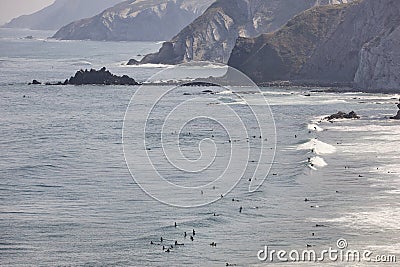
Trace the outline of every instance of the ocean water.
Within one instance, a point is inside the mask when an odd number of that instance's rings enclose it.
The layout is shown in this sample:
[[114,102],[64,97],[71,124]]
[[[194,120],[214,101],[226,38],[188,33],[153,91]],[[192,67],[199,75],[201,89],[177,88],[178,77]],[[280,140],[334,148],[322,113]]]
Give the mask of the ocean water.
[[[228,263],[238,266],[261,266],[270,264],[257,259],[257,253],[266,246],[276,250],[307,250],[307,244],[317,251],[336,247],[337,239],[347,239],[349,249],[373,251],[373,255],[398,255],[400,247],[400,206],[400,172],[398,146],[400,139],[399,122],[387,119],[395,113],[399,95],[327,92],[302,88],[262,88],[260,93],[253,88],[248,89],[246,103],[271,110],[276,128],[276,141],[272,135],[259,138],[260,133],[252,120],[245,120],[249,135],[230,140],[229,125],[220,125],[203,118],[183,126],[177,123],[176,133],[169,128],[171,138],[163,140],[167,145],[178,139],[182,154],[192,161],[202,155],[200,140],[211,139],[217,148],[216,166],[208,172],[187,176],[164,164],[163,145],[159,133],[169,111],[195,96],[206,98],[207,109],[217,114],[224,114],[215,103],[223,102],[240,114],[248,112],[247,105],[228,90],[213,87],[183,88],[170,92],[149,116],[146,135],[133,135],[127,140],[139,143],[145,138],[149,156],[159,172],[169,181],[182,186],[198,186],[212,182],[213,175],[223,169],[232,147],[258,149],[262,146],[275,152],[274,157],[259,164],[272,167],[266,179],[258,190],[250,192],[247,176],[219,200],[199,207],[184,208],[163,204],[144,192],[132,176],[125,160],[123,141],[124,118],[132,96],[139,90],[139,86],[62,86],[26,85],[33,79],[44,81],[63,81],[80,69],[106,67],[116,74],[126,74],[142,82],[169,66],[152,65],[141,67],[124,66],[127,59],[157,50],[161,43],[64,41],[47,40],[48,32],[0,29],[0,265],[6,266],[224,266]],[[342,120],[331,123],[321,119],[340,110],[348,112],[353,110],[361,116],[361,120]],[[218,196],[225,185],[184,195],[188,201]],[[132,128],[140,126],[136,120],[147,105],[138,103],[131,112]],[[147,101],[157,101],[159,86],[147,86]],[[194,71],[216,73],[224,69],[217,66],[209,65]],[[164,252],[162,246],[174,245],[175,240],[185,245],[172,248],[169,254]],[[250,154],[248,166],[256,165],[259,154]],[[242,171],[238,161],[233,163],[234,172]],[[201,94],[206,89],[212,90],[216,94]],[[346,263],[328,261],[333,265],[342,266]],[[189,237],[194,228],[196,233],[192,242]],[[370,265],[363,262],[349,265]],[[22,38],[31,34],[33,39]],[[196,113],[200,108],[186,113]],[[159,190],[165,192],[161,184]]]

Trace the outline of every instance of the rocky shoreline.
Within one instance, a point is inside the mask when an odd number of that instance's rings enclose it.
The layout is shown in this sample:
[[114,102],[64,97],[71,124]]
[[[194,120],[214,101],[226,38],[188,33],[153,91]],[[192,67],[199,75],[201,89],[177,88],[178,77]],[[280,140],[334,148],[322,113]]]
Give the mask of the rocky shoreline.
[[[118,76],[111,73],[104,67],[98,70],[93,69],[78,70],[75,75],[63,81],[49,82],[41,82],[37,79],[32,80],[28,85],[127,85],[132,86],[132,85],[155,86],[167,86],[187,84],[191,84],[196,85],[197,81],[196,80],[190,81],[185,80],[154,82],[149,83],[143,82],[138,82],[134,79],[126,75]],[[289,80],[285,81],[277,80],[279,81],[275,81],[256,83],[257,86],[262,87],[276,87],[280,88],[291,87],[297,88],[300,90],[306,90],[311,92],[316,91],[334,92],[338,93],[353,92],[362,92],[375,93],[370,90],[363,90],[353,85],[353,83],[343,82],[344,83],[336,82],[302,81],[298,80],[293,82]],[[226,77],[215,77],[210,80],[210,84],[225,86],[227,82]],[[398,90],[387,90],[383,91],[378,88],[375,92],[378,93],[398,93]]]

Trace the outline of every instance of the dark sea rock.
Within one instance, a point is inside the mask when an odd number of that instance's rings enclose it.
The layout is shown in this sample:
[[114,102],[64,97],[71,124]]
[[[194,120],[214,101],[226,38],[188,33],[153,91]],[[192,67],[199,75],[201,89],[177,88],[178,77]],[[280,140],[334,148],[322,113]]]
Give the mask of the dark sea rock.
[[397,116],[391,117],[389,118],[392,119],[400,120],[400,102],[397,106],[399,109],[399,110],[396,115]]
[[[214,83],[208,82],[196,81],[192,81],[194,82],[188,82],[181,85],[182,86],[190,86],[207,87],[219,87],[219,85]],[[212,93],[212,91],[210,90],[205,90],[202,92],[207,93]]]
[[334,114],[331,115],[325,118],[325,119],[329,121],[337,119],[359,119],[360,117],[353,111],[352,111],[349,113],[348,114],[340,111],[338,113]]
[[396,116],[392,117],[389,118],[392,119],[400,120],[400,110],[399,110]]
[[140,62],[134,59],[130,59],[127,64],[128,65],[139,65],[140,63]]
[[32,85],[39,85],[42,83],[35,79],[30,83],[27,84]]
[[175,51],[174,44],[171,42],[164,42],[158,52],[156,53],[146,55],[139,63],[140,64],[171,64],[171,65],[180,63],[181,59],[181,56],[179,52]]
[[90,84],[97,85],[139,85],[134,79],[129,77],[126,75],[120,76],[114,75],[107,70],[104,66],[102,69],[98,70],[91,69],[90,71],[86,70],[81,70],[77,72],[74,76],[64,82],[64,85],[70,84],[71,85],[86,85]]

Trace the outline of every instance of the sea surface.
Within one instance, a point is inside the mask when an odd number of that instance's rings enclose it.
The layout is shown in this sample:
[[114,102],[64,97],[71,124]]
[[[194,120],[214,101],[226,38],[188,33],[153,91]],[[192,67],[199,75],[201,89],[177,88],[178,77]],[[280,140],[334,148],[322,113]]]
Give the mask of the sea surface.
[[[158,72],[172,67],[163,65],[125,66],[126,61],[158,50],[162,43],[150,42],[117,42],[61,41],[47,39],[53,32],[0,29],[0,266],[227,266],[260,266],[271,264],[259,260],[256,254],[266,246],[273,250],[337,249],[337,239],[345,239],[352,250],[370,250],[375,255],[396,255],[400,261],[400,156],[399,152],[400,122],[387,119],[397,112],[398,95],[355,93],[335,93],[316,88],[247,88],[246,100],[253,105],[268,108],[272,113],[277,135],[259,138],[260,132],[253,120],[246,121],[247,136],[233,140],[222,126],[203,118],[192,124],[176,126],[176,130],[167,132],[179,141],[181,151],[187,159],[194,160],[200,156],[199,147],[202,140],[212,140],[218,149],[214,167],[207,173],[197,173],[189,178],[164,162],[163,143],[160,134],[167,112],[195,96],[204,97],[209,103],[203,108],[220,113],[221,101],[240,114],[248,112],[247,106],[231,91],[216,87],[189,87],[171,91],[159,106],[153,110],[147,125],[149,134],[145,136],[149,154],[159,172],[173,183],[185,186],[197,186],[212,182],[212,174],[222,169],[231,147],[259,149],[261,145],[275,152],[269,160],[259,163],[272,167],[264,183],[255,192],[249,192],[249,177],[245,177],[226,195],[221,185],[185,195],[187,203],[213,195],[213,203],[187,208],[162,203],[146,193],[132,176],[138,175],[125,160],[123,141],[124,118],[132,97],[140,88],[136,86],[61,86],[27,85],[34,79],[44,82],[64,81],[80,69],[107,67],[113,74],[126,74],[143,83]],[[157,90],[163,88],[148,85],[146,102],[134,105],[130,118],[134,127],[139,127],[139,116],[147,104],[158,99]],[[330,123],[322,118],[339,111],[353,111],[360,115],[360,120],[341,120]],[[198,72],[221,72],[224,68],[210,64],[199,68]],[[367,262],[347,263],[326,259],[326,263],[334,265],[369,266]],[[250,154],[249,165],[256,165],[259,154]],[[234,172],[241,172],[239,161],[233,163]],[[163,250],[163,246],[174,246],[169,253]],[[132,136],[140,144],[142,135]],[[296,264],[307,266],[317,264],[308,262]],[[274,259],[281,266],[290,265]],[[184,245],[175,247],[175,241]],[[194,240],[190,240],[194,228]]]

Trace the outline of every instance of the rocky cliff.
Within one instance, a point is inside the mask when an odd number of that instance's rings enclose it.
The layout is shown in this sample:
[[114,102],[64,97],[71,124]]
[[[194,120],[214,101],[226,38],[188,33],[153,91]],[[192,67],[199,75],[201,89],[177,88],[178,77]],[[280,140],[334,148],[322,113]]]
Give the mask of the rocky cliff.
[[378,85],[386,86],[390,84],[394,87],[398,81],[399,52],[394,39],[398,38],[398,29],[400,17],[400,1],[394,0],[360,0],[350,4],[335,6],[316,7],[297,16],[276,32],[262,35],[256,38],[240,38],[237,42],[229,61],[230,65],[243,71],[258,83],[276,80],[293,80],[326,83],[333,82],[350,83],[354,81],[368,89]]
[[214,0],[203,0],[199,1],[193,0],[129,0],[112,7],[93,17],[76,21],[65,26],[58,31],[53,37],[57,39],[78,40],[87,40],[130,41],[148,41],[167,40],[171,38],[196,18],[201,15]]
[[212,5],[198,18],[195,21],[185,28],[170,41],[165,43],[158,53],[152,54],[145,57],[140,63],[156,63],[175,64],[194,60],[199,61],[210,61],[226,63],[238,37],[253,37],[263,33],[275,31],[295,15],[303,11],[316,5],[323,5],[337,3],[348,2],[344,0],[265,0],[218,0]]
[[360,56],[360,63],[355,76],[355,86],[360,89],[364,89],[381,91],[400,91],[400,26],[394,26],[385,31],[374,39],[363,46]]
[[27,28],[37,30],[56,30],[65,25],[73,21],[92,16],[122,1],[123,0],[56,0],[53,4],[41,10],[30,15],[24,15],[14,19],[2,26],[9,28]]

